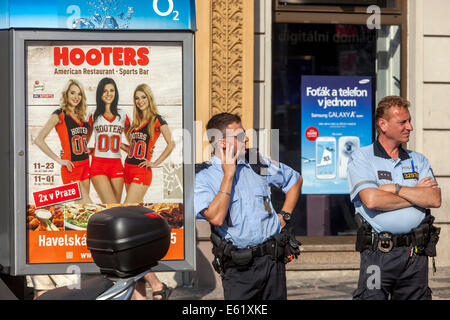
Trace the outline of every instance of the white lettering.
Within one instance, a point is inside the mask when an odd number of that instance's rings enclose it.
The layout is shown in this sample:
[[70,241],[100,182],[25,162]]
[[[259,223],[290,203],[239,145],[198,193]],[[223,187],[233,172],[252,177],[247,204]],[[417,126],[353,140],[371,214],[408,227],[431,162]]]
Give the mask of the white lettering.
[[372,290],[375,289],[381,289],[381,271],[379,266],[374,265],[370,265],[367,269],[367,274],[371,274],[368,278],[366,284],[368,289]]
[[336,97],[333,99],[326,98],[317,100],[319,107],[323,107],[323,109],[327,109],[329,107],[356,107],[357,105],[357,101],[352,99],[349,100],[345,99],[339,99]]
[[165,12],[161,12],[158,7],[158,0],[154,0],[153,3],[153,8],[155,12],[156,13],[160,16],[166,16],[170,14],[173,10],[174,6],[173,0],[168,0],[169,7],[167,11]]
[[188,307],[183,307],[182,315],[209,315],[209,317],[213,318],[217,307],[200,307],[194,306],[191,304],[190,303]]
[[368,29],[372,30],[375,29],[381,29],[381,10],[379,6],[375,5],[372,5],[367,8],[366,13],[374,13],[366,20]]
[[86,235],[80,236],[76,234],[72,236],[66,234],[63,236],[53,236],[39,235],[38,242],[38,246],[41,247],[54,247],[75,246],[86,246]]
[[55,193],[55,197],[58,198],[62,198],[72,196],[76,194],[76,192],[75,188],[71,188],[73,189],[63,190],[62,191],[56,190]]

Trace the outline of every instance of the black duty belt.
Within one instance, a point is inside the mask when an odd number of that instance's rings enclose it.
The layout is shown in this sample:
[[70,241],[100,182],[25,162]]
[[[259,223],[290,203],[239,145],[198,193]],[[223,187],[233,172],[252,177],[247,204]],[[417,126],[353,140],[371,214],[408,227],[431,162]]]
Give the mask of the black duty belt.
[[274,239],[270,239],[259,245],[249,246],[245,248],[241,248],[233,247],[229,252],[229,254],[225,254],[225,259],[224,263],[225,267],[247,267],[251,262],[253,258],[260,257],[268,255],[274,260],[283,258],[284,254],[284,250],[277,250],[278,247],[276,242]]
[[253,258],[254,257],[260,257],[271,254],[270,253],[270,249],[268,248],[273,248],[274,245],[275,247],[275,242],[272,240],[268,241],[267,241],[262,244],[251,246],[249,246],[243,249],[237,249],[237,251],[248,250],[251,252]]
[[403,234],[392,234],[388,232],[384,232],[378,233],[373,232],[372,248],[375,249],[373,245],[376,244],[376,248],[383,252],[387,252],[391,251],[393,247],[397,247],[410,246],[414,244],[414,237],[413,233]]
[[440,228],[433,226],[434,217],[429,214],[427,214],[420,225],[407,234],[393,234],[389,232],[382,232],[378,233],[374,232],[371,226],[358,214],[354,217],[358,225],[356,246],[356,250],[361,252],[367,249],[371,249],[374,251],[378,249],[383,252],[390,252],[395,247],[401,247],[405,246],[410,247],[415,247],[417,253],[423,253],[429,256],[436,256],[436,245],[439,238]]
[[298,257],[300,253],[299,247],[301,244],[296,240],[292,230],[284,228],[282,229],[281,233],[273,236],[261,244],[240,249],[233,245],[230,241],[222,240],[215,232],[211,227],[211,240],[213,245],[212,252],[214,256],[213,265],[214,269],[221,275],[225,269],[232,267],[244,270],[250,266],[254,258],[268,255],[273,260],[280,260],[287,263]]

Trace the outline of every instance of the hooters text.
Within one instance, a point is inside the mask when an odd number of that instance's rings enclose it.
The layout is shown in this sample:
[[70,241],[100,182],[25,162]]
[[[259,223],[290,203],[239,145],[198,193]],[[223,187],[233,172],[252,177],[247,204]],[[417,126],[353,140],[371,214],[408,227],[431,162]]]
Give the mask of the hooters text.
[[146,47],[135,48],[129,47],[108,47],[92,48],[88,50],[80,48],[58,47],[54,47],[53,51],[54,55],[54,65],[58,66],[62,65],[66,66],[70,64],[73,65],[78,66],[86,63],[91,66],[96,66],[101,64],[104,66],[114,65],[115,66],[146,66],[149,62],[149,57],[148,57],[150,50]]

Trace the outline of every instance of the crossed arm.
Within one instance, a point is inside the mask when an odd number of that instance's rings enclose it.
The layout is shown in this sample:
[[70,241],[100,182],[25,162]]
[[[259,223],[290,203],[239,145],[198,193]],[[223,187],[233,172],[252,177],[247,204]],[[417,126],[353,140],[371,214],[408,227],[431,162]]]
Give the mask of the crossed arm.
[[370,188],[360,191],[359,195],[361,200],[366,207],[371,210],[388,211],[414,206],[418,206],[424,208],[439,208],[441,204],[441,191],[436,181],[430,177],[426,177],[419,182],[415,187],[402,186],[397,196],[395,193],[395,185],[393,184],[382,185],[378,188]]

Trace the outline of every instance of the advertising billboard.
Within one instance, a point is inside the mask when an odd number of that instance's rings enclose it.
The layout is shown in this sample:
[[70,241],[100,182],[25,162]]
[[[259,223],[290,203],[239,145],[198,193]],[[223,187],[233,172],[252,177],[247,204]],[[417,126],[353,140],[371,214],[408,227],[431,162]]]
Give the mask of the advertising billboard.
[[193,212],[193,191],[186,187],[194,183],[193,125],[194,109],[193,34],[173,32],[131,32],[35,31],[20,30],[8,33],[14,40],[11,68],[11,121],[6,117],[1,121],[11,129],[11,168],[1,169],[11,173],[11,184],[7,189],[13,200],[10,221],[12,230],[6,235],[11,246],[11,255],[2,258],[2,265],[10,267],[11,274],[67,273],[67,266],[77,265],[81,272],[98,272],[86,244],[86,231],[89,218],[104,209],[120,206],[136,205],[148,208],[166,220],[171,228],[170,249],[154,271],[182,271],[195,269],[195,219],[186,212]]
[[302,188],[302,194],[344,194],[349,192],[347,177],[347,165],[349,156],[355,149],[372,143],[372,103],[372,78],[367,76],[302,76],[301,83],[301,129],[302,133],[301,142],[302,157],[301,161],[302,175],[304,180]]
[[195,269],[195,219],[185,212],[193,212],[193,191],[185,187],[194,184],[193,132],[194,114],[194,56],[195,0],[66,0],[56,1],[0,0],[0,53],[2,68],[0,92],[4,98],[4,112],[0,120],[0,137],[5,148],[0,151],[0,177],[2,181],[0,197],[4,209],[0,219],[0,270],[11,275],[70,273],[67,266],[76,266],[82,272],[99,272],[86,247],[86,225],[89,217],[103,209],[133,204],[146,207],[166,219],[172,230],[170,250],[154,271],[187,271]]
[[85,262],[92,260],[86,246],[86,227],[90,216],[104,209],[125,204],[146,206],[166,218],[172,229],[172,244],[165,259],[184,260],[183,239],[183,220],[182,123],[182,46],[145,42],[141,43],[121,42],[96,42],[92,43],[55,41],[45,43],[29,41],[26,46],[27,95],[26,99],[28,155],[27,176],[28,185],[27,220],[27,263]]

